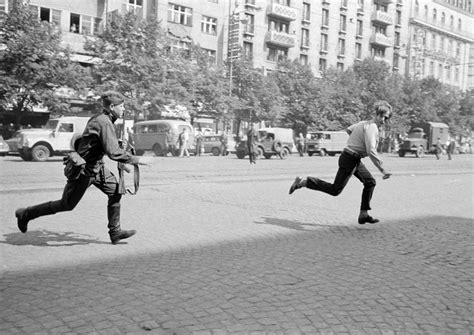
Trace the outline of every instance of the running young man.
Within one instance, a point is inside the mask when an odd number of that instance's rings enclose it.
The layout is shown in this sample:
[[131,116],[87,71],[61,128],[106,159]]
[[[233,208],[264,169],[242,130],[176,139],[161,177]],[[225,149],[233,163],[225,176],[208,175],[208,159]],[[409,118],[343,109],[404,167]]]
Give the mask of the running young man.
[[384,100],[375,102],[374,107],[375,116],[373,120],[362,121],[347,128],[346,130],[349,135],[346,148],[343,151],[338,161],[339,167],[334,181],[332,184],[315,177],[308,177],[304,179],[297,177],[291,186],[289,192],[290,195],[296,190],[303,187],[322,192],[335,196],[339,195],[343,190],[352,175],[359,179],[364,186],[358,220],[358,224],[373,223],[377,223],[379,220],[370,216],[367,211],[371,210],[370,203],[374,189],[376,185],[376,181],[364,164],[362,163],[361,159],[368,156],[383,175],[383,179],[388,179],[391,175],[382,166],[382,162],[377,153],[379,134],[379,128],[384,125],[391,116],[392,112],[392,107]]

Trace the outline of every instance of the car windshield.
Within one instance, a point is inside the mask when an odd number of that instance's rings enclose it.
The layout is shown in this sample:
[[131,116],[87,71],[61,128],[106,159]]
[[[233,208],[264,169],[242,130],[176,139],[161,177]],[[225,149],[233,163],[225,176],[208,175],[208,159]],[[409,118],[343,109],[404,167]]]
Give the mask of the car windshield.
[[45,126],[45,129],[55,130],[57,126],[58,122],[58,120],[48,120]]

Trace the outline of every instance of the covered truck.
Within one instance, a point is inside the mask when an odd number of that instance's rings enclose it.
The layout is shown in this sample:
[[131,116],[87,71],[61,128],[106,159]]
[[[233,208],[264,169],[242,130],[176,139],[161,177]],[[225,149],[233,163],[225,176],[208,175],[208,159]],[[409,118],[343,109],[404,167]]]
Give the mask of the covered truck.
[[441,143],[446,143],[449,136],[449,126],[443,123],[433,122],[424,122],[422,123],[414,123],[411,127],[410,131],[406,139],[402,143],[399,149],[398,153],[400,157],[404,157],[406,153],[412,153],[416,155],[416,157],[421,157],[426,153],[431,153],[435,151],[435,145],[439,137]]

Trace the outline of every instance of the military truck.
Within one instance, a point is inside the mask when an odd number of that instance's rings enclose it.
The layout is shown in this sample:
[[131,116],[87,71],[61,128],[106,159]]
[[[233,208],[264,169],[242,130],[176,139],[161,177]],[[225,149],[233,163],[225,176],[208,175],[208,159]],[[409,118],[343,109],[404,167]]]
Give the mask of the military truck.
[[406,153],[412,153],[416,155],[416,157],[421,157],[428,153],[434,153],[436,141],[440,138],[441,143],[446,143],[449,136],[449,126],[443,123],[433,122],[425,122],[423,123],[417,123],[413,124],[407,137],[400,146],[398,153],[400,157],[404,157]]
[[44,128],[33,128],[20,130],[17,135],[18,139],[18,151],[22,159],[26,161],[45,161],[51,156],[64,154],[74,150],[74,143],[82,134],[89,119],[88,117],[61,117],[48,120]]
[[[277,156],[281,159],[287,159],[290,154],[292,153],[295,146],[293,142],[293,130],[291,129],[273,127],[275,128],[262,128],[258,130],[258,139],[256,145],[256,154],[257,158],[262,158],[269,159],[273,156]],[[236,154],[239,159],[243,159],[248,154],[247,141],[243,139],[236,147]]]

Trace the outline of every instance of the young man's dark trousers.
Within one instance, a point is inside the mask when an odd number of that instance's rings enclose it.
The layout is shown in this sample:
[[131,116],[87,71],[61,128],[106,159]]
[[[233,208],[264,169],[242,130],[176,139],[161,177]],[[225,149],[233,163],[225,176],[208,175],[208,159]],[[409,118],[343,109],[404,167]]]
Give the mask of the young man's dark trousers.
[[344,151],[339,158],[339,168],[334,181],[332,184],[314,177],[308,177],[306,186],[307,188],[323,192],[335,196],[339,195],[342,192],[352,175],[358,178],[364,186],[362,194],[361,206],[360,210],[370,210],[370,203],[376,183],[375,180],[369,171],[361,161],[361,158],[357,155]]
[[110,234],[120,231],[120,206],[121,194],[118,193],[118,183],[116,178],[111,171],[102,166],[100,172],[92,176],[81,174],[79,178],[73,181],[68,180],[63,192],[62,199],[47,202],[26,208],[26,215],[29,221],[35,218],[60,212],[73,210],[82,198],[88,187],[92,184],[108,196],[108,204],[107,208],[108,216],[108,226]]

